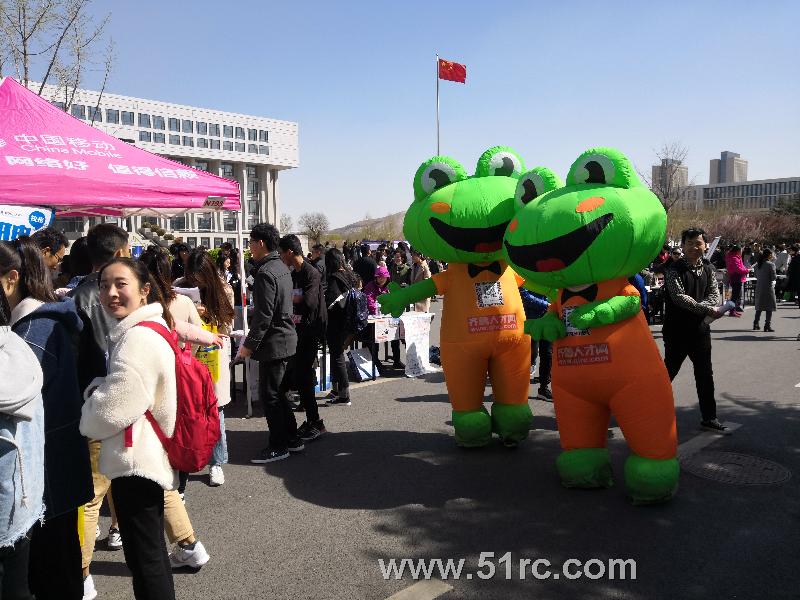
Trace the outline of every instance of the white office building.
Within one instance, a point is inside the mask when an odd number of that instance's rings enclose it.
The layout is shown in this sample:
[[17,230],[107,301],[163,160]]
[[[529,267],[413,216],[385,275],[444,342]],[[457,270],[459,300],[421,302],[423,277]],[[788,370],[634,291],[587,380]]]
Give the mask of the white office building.
[[[248,232],[255,223],[268,222],[277,226],[280,217],[279,172],[299,166],[298,123],[111,94],[78,89],[67,108],[72,115],[121,140],[195,168],[238,181],[245,210],[241,215],[243,231]],[[156,221],[192,246],[217,247],[226,241],[235,243],[237,212],[219,211],[186,215],[170,219],[143,218],[148,221]],[[57,218],[55,224],[73,238],[78,237],[101,219]],[[43,97],[63,109],[67,106],[63,89],[59,90],[54,86],[46,86]],[[132,217],[118,222],[130,231],[137,231],[141,225],[143,217]]]

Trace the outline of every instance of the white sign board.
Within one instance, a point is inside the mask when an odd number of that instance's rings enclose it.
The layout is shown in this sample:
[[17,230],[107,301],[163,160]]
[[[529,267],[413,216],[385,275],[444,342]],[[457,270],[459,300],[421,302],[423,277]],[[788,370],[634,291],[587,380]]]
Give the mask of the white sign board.
[[0,205],[0,240],[7,241],[13,240],[21,236],[29,236],[41,229],[47,227],[52,223],[54,213],[53,209],[40,207]]
[[406,362],[405,375],[409,377],[418,377],[434,371],[429,362],[429,345],[432,314],[428,313],[416,312],[406,312],[400,318],[403,328],[403,336],[406,342]]

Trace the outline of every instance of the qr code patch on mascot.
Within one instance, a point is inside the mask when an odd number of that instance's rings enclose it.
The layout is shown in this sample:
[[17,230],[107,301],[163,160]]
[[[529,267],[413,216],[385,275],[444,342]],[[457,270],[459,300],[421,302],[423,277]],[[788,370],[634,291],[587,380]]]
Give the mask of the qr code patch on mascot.
[[500,282],[480,282],[474,284],[477,297],[477,306],[480,308],[484,308],[494,306],[501,306],[504,304],[503,295]]

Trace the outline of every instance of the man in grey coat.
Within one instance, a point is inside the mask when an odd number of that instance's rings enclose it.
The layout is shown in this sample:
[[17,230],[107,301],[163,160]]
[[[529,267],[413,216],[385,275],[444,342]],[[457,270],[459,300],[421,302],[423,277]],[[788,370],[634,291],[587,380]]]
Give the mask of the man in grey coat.
[[285,373],[288,359],[296,353],[297,337],[292,319],[292,280],[290,272],[278,255],[279,232],[274,226],[262,223],[255,226],[250,233],[249,246],[254,263],[253,306],[249,333],[239,350],[236,360],[239,361],[249,357],[259,362],[259,393],[264,409],[269,431],[269,444],[251,462],[257,464],[278,461],[289,457],[290,453],[302,451],[304,446],[297,433],[297,424],[288,398],[278,392]]

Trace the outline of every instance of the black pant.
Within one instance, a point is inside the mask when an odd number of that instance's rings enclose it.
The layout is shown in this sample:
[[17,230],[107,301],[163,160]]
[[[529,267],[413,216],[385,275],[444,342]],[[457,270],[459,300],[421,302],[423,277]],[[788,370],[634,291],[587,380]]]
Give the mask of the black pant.
[[259,393],[263,405],[269,431],[269,449],[282,451],[287,449],[289,441],[297,436],[297,425],[293,411],[287,396],[281,393],[281,386],[286,370],[287,360],[282,358],[277,360],[259,362]]
[[[768,311],[763,311],[765,314],[765,327],[770,327],[771,325],[772,311],[766,310]],[[762,311],[760,310],[755,310],[754,325],[759,324]]]
[[326,335],[331,367],[331,382],[337,386],[337,394],[340,399],[349,399],[349,379],[345,354],[345,341],[347,336],[343,330],[333,327],[329,324]]
[[0,600],[34,600],[29,590],[29,566],[30,538],[26,536],[19,540],[12,546],[0,548]]
[[[294,375],[294,381],[298,390],[301,404],[305,410],[307,421],[311,423],[319,420],[319,413],[315,393],[316,378],[315,363],[321,334],[313,331],[304,330],[298,332],[298,341],[292,367]],[[289,386],[284,382],[281,386],[281,393],[288,392]]]
[[687,356],[692,361],[702,420],[712,420],[716,418],[716,409],[714,383],[711,356],[711,343],[710,332],[693,335],[664,334],[665,362],[671,381],[676,376]]
[[541,388],[550,385],[551,379],[552,355],[552,342],[545,340],[536,341],[532,339],[531,344],[531,364],[534,364],[538,358],[540,358],[539,373],[539,381]]
[[121,535],[124,541],[123,547],[126,564],[132,573],[134,595],[137,600],[175,600],[172,572],[164,538],[164,490],[160,485],[148,479],[136,476],[126,476],[113,479],[111,487]]
[[77,529],[78,513],[77,508],[62,515],[46,518],[44,525],[35,525],[31,531],[29,582],[30,590],[38,600],[56,599],[73,600],[81,600],[83,596],[83,581],[81,563],[81,547]]
[[743,283],[740,281],[730,281],[731,291],[731,299],[735,304],[735,308],[740,311],[742,310],[742,293]]

